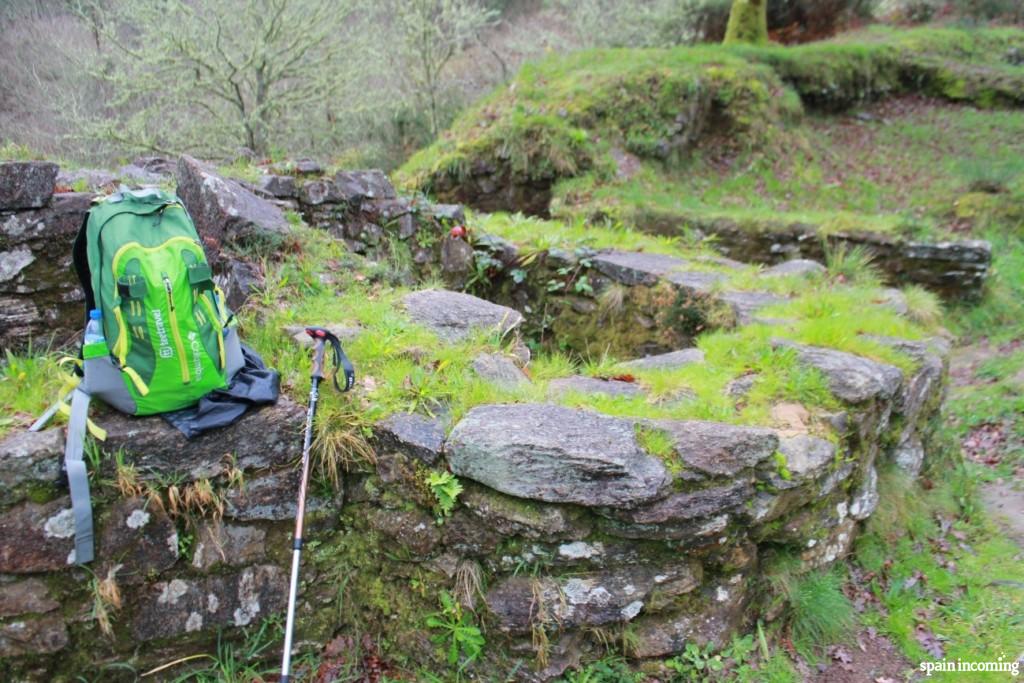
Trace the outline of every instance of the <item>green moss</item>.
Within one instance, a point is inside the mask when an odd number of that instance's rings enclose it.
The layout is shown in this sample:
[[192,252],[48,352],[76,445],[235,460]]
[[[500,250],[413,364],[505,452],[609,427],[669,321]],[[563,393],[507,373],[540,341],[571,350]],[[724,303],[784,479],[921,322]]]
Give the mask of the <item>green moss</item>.
[[662,461],[671,474],[678,475],[682,469],[682,465],[676,453],[674,440],[670,434],[664,430],[639,423],[634,426],[638,444],[648,453]]

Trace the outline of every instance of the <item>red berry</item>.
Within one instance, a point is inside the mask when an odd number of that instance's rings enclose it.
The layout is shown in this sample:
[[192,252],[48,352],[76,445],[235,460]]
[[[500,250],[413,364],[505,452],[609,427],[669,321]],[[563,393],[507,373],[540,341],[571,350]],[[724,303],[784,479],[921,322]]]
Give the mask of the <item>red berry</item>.
[[449,234],[453,238],[465,238],[467,234],[466,226],[462,225],[457,225],[452,227]]

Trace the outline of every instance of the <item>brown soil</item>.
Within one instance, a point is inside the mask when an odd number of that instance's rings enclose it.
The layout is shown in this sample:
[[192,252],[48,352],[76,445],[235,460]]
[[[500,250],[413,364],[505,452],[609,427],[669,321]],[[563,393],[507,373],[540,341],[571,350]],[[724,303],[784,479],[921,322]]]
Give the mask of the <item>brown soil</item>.
[[802,678],[807,683],[896,683],[914,679],[915,664],[909,661],[888,638],[877,633],[872,629],[866,629],[857,635],[856,640],[852,645],[834,646],[829,650],[830,662],[813,667],[804,664],[800,666]]

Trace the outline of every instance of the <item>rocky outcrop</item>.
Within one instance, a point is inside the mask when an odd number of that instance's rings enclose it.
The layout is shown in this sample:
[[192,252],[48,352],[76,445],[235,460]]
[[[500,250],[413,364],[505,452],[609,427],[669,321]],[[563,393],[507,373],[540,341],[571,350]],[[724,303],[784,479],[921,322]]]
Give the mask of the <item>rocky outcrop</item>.
[[277,206],[258,197],[237,182],[221,176],[206,164],[186,155],[179,159],[176,172],[177,193],[187,207],[206,248],[208,259],[219,264],[221,249],[262,249],[268,251],[281,244],[290,232],[290,226]]

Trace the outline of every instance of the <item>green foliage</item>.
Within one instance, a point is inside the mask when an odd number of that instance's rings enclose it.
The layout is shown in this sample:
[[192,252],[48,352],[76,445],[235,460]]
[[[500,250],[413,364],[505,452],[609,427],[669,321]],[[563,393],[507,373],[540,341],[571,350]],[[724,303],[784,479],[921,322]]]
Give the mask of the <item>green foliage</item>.
[[631,670],[625,659],[617,656],[609,656],[589,664],[580,670],[567,673],[563,679],[563,683],[641,683],[647,678],[642,674]]
[[57,394],[63,380],[67,378],[58,364],[58,356],[45,349],[39,351],[30,346],[22,353],[17,353],[5,348],[4,357],[0,362],[0,404],[4,409],[0,415],[0,436],[17,425],[28,425],[43,413],[50,404],[62,397]]
[[459,674],[482,654],[486,642],[479,628],[472,624],[459,603],[446,591],[442,591],[439,596],[441,610],[428,616],[426,622],[427,627],[441,632],[430,637],[434,642],[440,644],[447,644],[447,661],[450,667],[458,664],[457,670]]
[[875,264],[873,254],[866,248],[859,245],[851,247],[846,241],[833,245],[826,243],[825,251],[826,257],[826,265],[830,276],[842,282],[857,285],[876,287],[881,284],[881,276]]
[[857,618],[853,606],[843,591],[844,578],[839,569],[835,568],[800,573],[797,562],[784,557],[776,559],[776,564],[767,575],[774,589],[787,600],[789,607],[789,625],[794,645],[802,656],[813,661],[821,654],[826,646],[841,642],[850,635],[857,623]]
[[[353,77],[354,43],[362,36],[352,25],[354,2],[266,0],[249,3],[190,3],[183,0],[151,0],[107,3],[94,0],[75,0],[74,7],[97,37],[97,51],[87,56],[86,73],[113,92],[113,104],[130,114],[111,118],[108,110],[80,122],[84,135],[136,150],[178,151],[200,149],[205,156],[218,153],[233,155],[241,145],[263,158],[276,145],[307,133],[313,117],[296,117],[295,112],[307,109],[323,110],[323,102],[339,108],[345,104],[342,95]],[[170,116],[169,112],[188,112],[188,116]]]
[[400,71],[421,111],[428,112],[431,137],[436,137],[441,128],[446,66],[482,31],[497,23],[497,12],[482,6],[473,0],[396,0],[386,4],[393,40],[390,44],[404,64]]
[[229,641],[219,633],[215,655],[206,654],[198,655],[189,660],[208,662],[205,666],[193,669],[172,679],[176,683],[232,683],[238,681],[261,680],[277,670],[278,665],[265,661],[269,656],[278,654],[278,648],[283,636],[283,628],[279,616],[265,618],[258,626],[242,628],[244,641],[239,644]]
[[733,636],[732,641],[724,648],[717,650],[710,644],[702,648],[695,643],[687,643],[684,652],[664,662],[666,668],[676,673],[670,681],[677,683],[689,682],[714,683],[727,681],[742,683],[796,683],[797,676],[784,653],[770,653],[759,623],[758,630],[760,637],[756,642],[754,635]]
[[463,487],[456,477],[449,472],[430,471],[427,475],[426,482],[436,501],[436,511],[442,517],[448,517],[453,510],[459,495],[463,491]]
[[14,141],[4,140],[0,146],[0,160],[9,161],[26,161],[43,159],[46,157],[38,153],[23,144],[20,144]]

